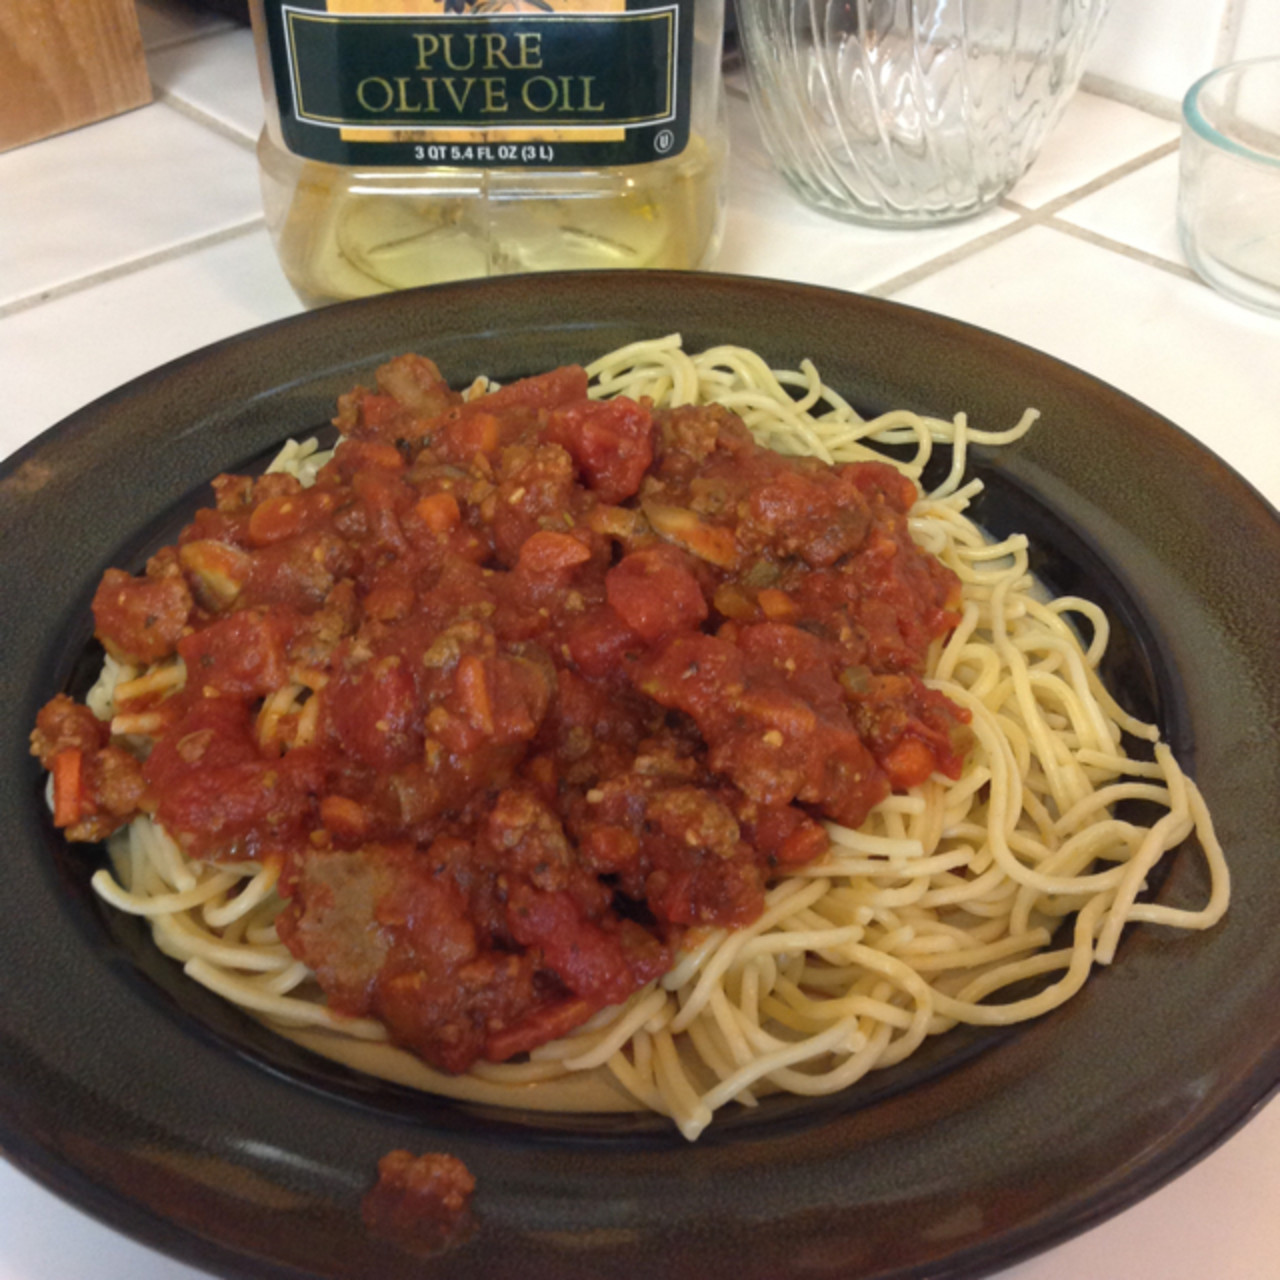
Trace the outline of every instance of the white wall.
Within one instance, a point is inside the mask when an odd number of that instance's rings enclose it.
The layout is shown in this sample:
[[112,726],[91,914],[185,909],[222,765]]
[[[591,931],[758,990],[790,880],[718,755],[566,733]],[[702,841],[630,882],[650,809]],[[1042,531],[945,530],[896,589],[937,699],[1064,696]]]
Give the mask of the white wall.
[[1280,54],[1280,0],[1111,0],[1111,7],[1085,70],[1088,76],[1115,88],[1176,105],[1194,80],[1216,66],[1232,60]]

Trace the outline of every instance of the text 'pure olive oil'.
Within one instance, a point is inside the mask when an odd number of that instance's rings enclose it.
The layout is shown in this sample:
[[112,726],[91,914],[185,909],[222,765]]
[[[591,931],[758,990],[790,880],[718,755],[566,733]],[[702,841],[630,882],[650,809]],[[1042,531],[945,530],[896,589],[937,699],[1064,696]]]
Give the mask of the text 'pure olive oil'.
[[584,268],[694,268],[707,265],[717,249],[723,220],[726,148],[720,65],[724,0],[333,0],[253,0],[252,13],[268,113],[258,150],[267,221],[288,279],[308,306],[466,277]]

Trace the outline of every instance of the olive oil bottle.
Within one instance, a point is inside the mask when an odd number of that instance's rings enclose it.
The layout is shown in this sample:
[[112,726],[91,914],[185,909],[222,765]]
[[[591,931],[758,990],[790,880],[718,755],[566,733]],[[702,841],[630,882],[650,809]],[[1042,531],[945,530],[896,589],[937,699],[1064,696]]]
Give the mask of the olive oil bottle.
[[285,273],[304,303],[316,305],[419,285],[488,275],[585,268],[694,268],[708,265],[718,247],[723,222],[727,143],[720,66],[724,0],[253,0],[252,15],[268,112],[258,151],[267,222]]

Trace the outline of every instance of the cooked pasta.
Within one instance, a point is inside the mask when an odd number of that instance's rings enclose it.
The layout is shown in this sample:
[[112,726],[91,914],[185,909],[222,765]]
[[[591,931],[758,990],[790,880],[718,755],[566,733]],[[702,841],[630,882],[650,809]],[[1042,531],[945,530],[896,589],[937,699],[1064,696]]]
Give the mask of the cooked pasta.
[[[762,915],[742,928],[692,928],[671,970],[627,1000],[513,1063],[476,1063],[464,1077],[436,1071],[390,1043],[379,1022],[331,1013],[310,974],[276,935],[278,866],[192,862],[148,817],[135,820],[113,845],[114,872],[98,871],[93,886],[115,908],[148,917],[158,947],[184,965],[187,975],[317,1050],[372,1072],[444,1093],[493,1102],[571,1110],[646,1108],[668,1115],[690,1141],[729,1103],[753,1108],[766,1093],[829,1094],[910,1056],[928,1038],[958,1025],[1002,1026],[1048,1013],[1078,992],[1094,965],[1111,963],[1126,924],[1139,922],[1205,930],[1227,910],[1230,876],[1204,802],[1154,728],[1127,715],[1097,675],[1108,641],[1108,619],[1099,607],[1075,597],[1047,599],[1029,569],[1026,537],[992,541],[965,514],[980,485],[965,477],[969,446],[1008,444],[1031,428],[1035,414],[1002,431],[897,411],[866,421],[804,362],[798,371],[774,371],[755,353],[728,345],[692,355],[672,336],[612,351],[588,367],[592,397],[649,397],[659,407],[716,403],[740,415],[760,444],[836,463],[878,458],[892,445],[898,469],[917,482],[940,447],[951,454],[946,476],[909,514],[914,540],[955,573],[962,584],[961,622],[931,653],[926,683],[971,715],[972,745],[956,779],[935,771],[924,783],[882,800],[856,831],[827,821],[827,855],[780,877],[768,889]],[[323,673],[299,668],[262,704],[255,729],[263,746],[286,750],[312,740]],[[179,687],[186,677],[179,659],[140,671],[110,660],[88,702],[120,734],[147,734],[147,713],[114,713],[114,703]],[[1160,859],[1193,837],[1209,873],[1209,899],[1196,910],[1145,901],[1141,895]],[[313,479],[325,456],[292,441],[274,465]],[[1137,801],[1159,813],[1148,825],[1121,815]]]

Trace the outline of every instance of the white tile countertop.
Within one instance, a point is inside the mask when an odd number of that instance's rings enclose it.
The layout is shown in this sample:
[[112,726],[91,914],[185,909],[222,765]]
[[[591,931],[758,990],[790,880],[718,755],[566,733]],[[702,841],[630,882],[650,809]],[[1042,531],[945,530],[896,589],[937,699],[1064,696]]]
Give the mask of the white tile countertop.
[[[732,170],[729,222],[716,270],[818,283],[887,297],[965,320],[1029,344],[1116,386],[1184,427],[1280,506],[1280,320],[1237,307],[1200,284],[1180,255],[1174,227],[1178,127],[1171,99],[1144,62],[1135,91],[1118,90],[1113,47],[1029,173],[995,209],[973,220],[931,230],[888,233],[835,222],[803,208],[774,173],[758,140],[740,80],[731,74]],[[250,34],[224,19],[199,15],[171,0],[141,0],[139,7],[156,101],[140,110],[0,155],[0,383],[6,387],[6,410],[0,417],[0,456],[6,455],[69,413],[139,374],[213,341],[303,310],[278,268],[263,224],[254,153],[262,110]],[[1280,1099],[1273,1099],[1239,1133],[1164,1189],[1100,1227],[1004,1273],[1001,1280],[1263,1280],[1280,1276]],[[180,1280],[200,1274],[113,1233],[0,1162],[0,1280]],[[1240,29],[1262,22],[1256,5],[1235,12]]]

